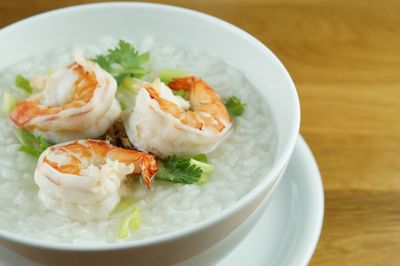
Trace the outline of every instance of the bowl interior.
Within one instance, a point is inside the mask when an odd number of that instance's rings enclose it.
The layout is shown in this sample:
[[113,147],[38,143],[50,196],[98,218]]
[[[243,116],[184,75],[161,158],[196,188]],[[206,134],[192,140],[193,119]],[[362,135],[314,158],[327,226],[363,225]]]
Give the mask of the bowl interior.
[[299,129],[299,104],[295,88],[287,72],[277,58],[257,40],[241,30],[225,22],[210,16],[180,8],[152,4],[130,3],[116,3],[79,6],[55,11],[47,13],[27,19],[5,28],[0,31],[0,70],[33,56],[61,46],[77,43],[81,44],[90,43],[103,36],[128,37],[136,39],[141,39],[151,35],[156,37],[160,41],[173,45],[187,47],[198,47],[211,54],[216,55],[228,63],[243,71],[269,105],[276,122],[278,139],[274,167],[267,177],[260,181],[264,187],[287,163],[294,145]]

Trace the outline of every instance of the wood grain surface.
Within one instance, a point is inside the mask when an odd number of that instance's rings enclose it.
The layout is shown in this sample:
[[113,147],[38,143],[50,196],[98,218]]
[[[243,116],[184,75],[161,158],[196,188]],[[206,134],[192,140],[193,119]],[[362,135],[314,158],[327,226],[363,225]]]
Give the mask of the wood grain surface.
[[[314,152],[322,173],[326,198],[326,210],[323,231],[318,246],[310,264],[317,265],[400,265],[400,62],[400,1],[349,0],[277,0],[273,1],[253,0],[214,0],[209,2],[203,0],[157,1],[199,10],[224,19],[244,29],[262,41],[281,59],[291,74],[299,91],[302,109],[302,123],[301,132]],[[9,1],[0,0],[0,27],[37,13],[56,8],[90,1],[64,0]]]

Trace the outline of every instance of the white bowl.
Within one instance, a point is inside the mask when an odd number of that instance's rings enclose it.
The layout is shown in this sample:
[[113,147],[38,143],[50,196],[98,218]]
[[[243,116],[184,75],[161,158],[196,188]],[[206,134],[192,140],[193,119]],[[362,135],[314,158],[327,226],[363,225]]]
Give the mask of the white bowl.
[[217,215],[191,226],[163,235],[141,240],[106,245],[84,246],[53,243],[26,238],[0,230],[0,243],[9,249],[44,264],[53,265],[72,265],[76,264],[91,265],[169,265],[173,264],[186,265],[209,265],[216,262],[229,252],[249,231],[262,214],[291,156],[299,130],[300,112],[298,97],[293,83],[287,71],[273,53],[260,42],[244,31],[222,20],[194,11],[165,5],[138,3],[106,3],[79,6],[57,10],[29,18],[2,29],[0,33],[0,71],[18,62],[37,54],[43,53],[56,47],[74,43],[84,44],[105,35],[118,37],[133,36],[138,39],[146,37],[150,34],[156,36],[158,40],[174,45],[200,48],[207,52],[218,56],[228,63],[239,68],[255,86],[269,104],[276,122],[278,138],[276,155],[272,170],[262,177],[255,188],[233,205]]

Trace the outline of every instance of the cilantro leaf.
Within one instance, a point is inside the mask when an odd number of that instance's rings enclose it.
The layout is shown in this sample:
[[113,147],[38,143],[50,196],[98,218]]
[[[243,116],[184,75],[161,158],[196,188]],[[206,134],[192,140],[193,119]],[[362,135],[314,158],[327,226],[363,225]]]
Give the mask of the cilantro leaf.
[[43,137],[34,135],[25,129],[21,128],[20,128],[16,130],[16,135],[21,144],[20,151],[22,151],[33,156],[38,157],[39,157],[41,153],[49,147],[51,146]]
[[21,89],[27,93],[32,93],[33,89],[30,85],[29,81],[24,77],[21,75],[17,75],[15,81],[17,87]]
[[168,181],[176,183],[191,184],[198,182],[203,172],[201,168],[195,165],[191,164],[190,158],[179,158],[176,156],[170,156],[163,160],[161,165],[158,169],[157,176],[156,176],[159,180]]
[[159,166],[156,178],[160,180],[172,182],[177,183],[189,184],[198,183],[203,183],[207,181],[208,175],[214,170],[214,166],[208,163],[207,154],[199,154],[185,157],[170,156],[161,161],[161,165]]
[[246,103],[241,102],[241,101],[238,97],[234,96],[231,96],[226,99],[225,99],[224,103],[229,113],[232,117],[241,116],[244,112],[246,107]]
[[133,45],[123,40],[120,40],[117,48],[113,49],[109,49],[107,55],[99,55],[94,59],[102,68],[108,72],[117,80],[118,84],[122,82],[125,77],[137,77],[139,78],[150,72],[149,69],[141,66],[148,61],[150,57],[150,53],[147,52],[140,54],[138,50],[135,49]]
[[[190,161],[192,165],[194,165],[198,167],[202,170],[202,174],[199,180],[198,181],[199,184],[205,183],[208,179],[208,175],[214,170],[214,166],[213,165],[208,163],[209,162],[200,161],[192,158]],[[206,159],[207,161],[207,158]]]

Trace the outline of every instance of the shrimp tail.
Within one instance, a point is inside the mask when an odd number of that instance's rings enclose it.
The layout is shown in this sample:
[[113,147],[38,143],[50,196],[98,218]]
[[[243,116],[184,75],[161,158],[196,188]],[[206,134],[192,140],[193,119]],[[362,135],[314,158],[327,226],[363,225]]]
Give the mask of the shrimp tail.
[[174,78],[168,85],[172,90],[189,90],[195,87],[196,83],[200,81],[201,80],[197,77],[193,76],[189,76],[189,77],[178,78]]
[[142,172],[141,176],[143,181],[146,185],[147,188],[150,189],[152,188],[152,181],[157,172],[157,165],[156,161],[152,155],[146,155],[141,157],[140,161],[140,165]]
[[115,147],[108,151],[106,156],[113,160],[116,160],[123,163],[128,164],[134,164],[135,168],[132,174],[140,174],[143,181],[148,189],[151,189],[152,185],[152,180],[157,172],[157,164],[154,156],[150,154],[134,150],[127,150],[120,148]]

